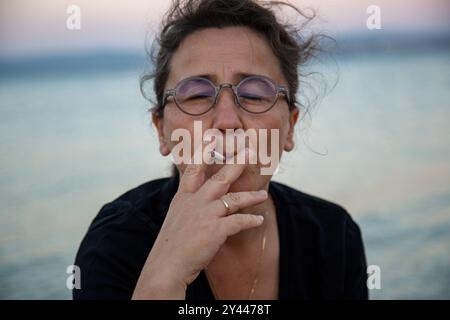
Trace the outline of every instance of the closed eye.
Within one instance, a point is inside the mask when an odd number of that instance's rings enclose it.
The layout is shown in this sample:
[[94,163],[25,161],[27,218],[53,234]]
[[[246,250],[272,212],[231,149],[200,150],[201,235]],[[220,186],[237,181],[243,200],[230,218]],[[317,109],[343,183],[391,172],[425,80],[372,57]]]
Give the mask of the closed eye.
[[241,95],[240,98],[245,99],[257,101],[263,100],[264,99],[260,96],[245,94],[247,95]]
[[199,94],[187,97],[186,96],[186,100],[193,100],[197,99],[210,98],[211,96],[205,93],[206,94]]

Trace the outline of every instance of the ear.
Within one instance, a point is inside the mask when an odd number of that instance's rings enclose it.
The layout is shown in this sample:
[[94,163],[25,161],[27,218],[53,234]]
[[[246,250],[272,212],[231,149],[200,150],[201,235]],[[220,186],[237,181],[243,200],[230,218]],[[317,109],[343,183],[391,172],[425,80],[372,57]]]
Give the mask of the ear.
[[158,116],[155,112],[152,112],[152,122],[156,129],[158,134],[159,142],[159,147],[160,153],[164,156],[170,155],[170,151],[169,144],[167,143],[167,139],[164,134],[164,130],[163,125],[164,125],[164,121],[162,116]]
[[299,109],[296,105],[294,109],[290,111],[289,122],[289,129],[287,137],[287,140],[284,146],[284,150],[288,152],[292,150],[293,150],[294,146],[295,146],[294,137],[295,125],[298,119],[299,113]]

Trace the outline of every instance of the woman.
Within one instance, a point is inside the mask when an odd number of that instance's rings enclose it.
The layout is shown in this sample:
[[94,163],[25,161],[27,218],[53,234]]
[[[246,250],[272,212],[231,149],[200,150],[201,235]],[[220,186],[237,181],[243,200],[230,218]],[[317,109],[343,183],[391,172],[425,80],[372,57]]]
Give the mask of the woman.
[[[295,97],[299,84],[298,71],[315,50],[315,39],[300,40],[278,21],[270,5],[262,5],[255,1],[231,0],[187,0],[174,2],[164,21],[155,62],[155,72],[142,80],[153,79],[157,102],[152,112],[152,120],[158,132],[161,154],[174,156],[179,140],[172,138],[175,131],[182,130],[194,137],[197,123],[201,123],[201,133],[213,128],[216,136],[196,145],[174,158],[177,168],[173,177],[149,182],[129,191],[103,207],[93,222],[79,249],[75,264],[81,267],[81,289],[72,291],[75,299],[367,299],[365,255],[360,230],[345,210],[340,206],[271,181],[271,174],[262,174],[263,165],[256,148],[230,147],[240,133],[251,130],[270,133],[264,144],[258,135],[257,146],[278,157],[294,148],[294,129],[300,112]],[[195,158],[194,150],[201,153],[201,161],[187,161]],[[240,157],[246,162],[233,162]],[[270,139],[275,132],[278,139]]]

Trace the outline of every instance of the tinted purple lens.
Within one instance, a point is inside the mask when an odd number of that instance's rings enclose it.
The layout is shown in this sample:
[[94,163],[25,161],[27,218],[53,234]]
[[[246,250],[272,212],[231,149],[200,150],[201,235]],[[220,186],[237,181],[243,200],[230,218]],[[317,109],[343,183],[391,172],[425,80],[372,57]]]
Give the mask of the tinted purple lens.
[[245,79],[240,85],[237,90],[239,101],[243,107],[247,109],[252,112],[260,112],[264,111],[272,106],[276,99],[277,95],[277,90],[275,85],[270,81],[264,78],[256,77],[250,77],[252,78]]
[[215,89],[207,80],[199,79],[191,79],[184,82],[179,86],[177,90],[176,95],[179,101],[183,101],[191,99],[199,99],[207,97],[214,97],[215,93]]
[[206,112],[212,105],[214,101],[215,93],[215,88],[210,82],[205,79],[197,78],[189,79],[181,83],[176,90],[176,100],[180,108],[184,111],[188,113],[195,114],[200,114]]

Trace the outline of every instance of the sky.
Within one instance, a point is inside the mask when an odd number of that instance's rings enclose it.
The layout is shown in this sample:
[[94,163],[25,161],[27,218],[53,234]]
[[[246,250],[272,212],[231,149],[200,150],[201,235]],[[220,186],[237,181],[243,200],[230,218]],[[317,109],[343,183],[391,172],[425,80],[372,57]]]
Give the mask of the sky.
[[[128,50],[144,50],[146,35],[157,29],[158,23],[171,2],[167,0],[112,0],[3,0],[0,3],[0,56],[23,56],[49,54],[57,52],[85,51],[103,49]],[[302,8],[315,8],[320,16],[315,28],[340,36],[371,32],[381,34],[400,32],[419,33],[450,32],[450,1],[446,0],[296,0],[290,2]],[[381,30],[367,30],[366,23],[368,16],[366,10],[369,5],[378,5],[381,11]],[[81,26],[80,30],[68,30],[66,24],[69,14],[65,12],[70,5],[79,5]]]

